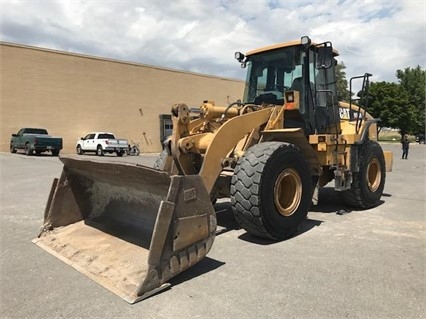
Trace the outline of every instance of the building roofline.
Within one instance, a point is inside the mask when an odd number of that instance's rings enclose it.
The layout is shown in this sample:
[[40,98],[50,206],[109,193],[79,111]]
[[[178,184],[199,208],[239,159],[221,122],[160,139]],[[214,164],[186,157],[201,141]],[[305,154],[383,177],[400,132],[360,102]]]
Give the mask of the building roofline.
[[219,79],[229,81],[244,82],[244,80],[233,78],[212,75],[183,70],[176,69],[158,66],[123,60],[116,59],[85,54],[58,50],[57,49],[53,49],[22,44],[10,42],[0,41],[0,46],[5,46],[21,48],[26,49],[47,52],[57,54],[83,58],[95,60],[115,63],[136,66],[159,70],[198,76],[203,77]]

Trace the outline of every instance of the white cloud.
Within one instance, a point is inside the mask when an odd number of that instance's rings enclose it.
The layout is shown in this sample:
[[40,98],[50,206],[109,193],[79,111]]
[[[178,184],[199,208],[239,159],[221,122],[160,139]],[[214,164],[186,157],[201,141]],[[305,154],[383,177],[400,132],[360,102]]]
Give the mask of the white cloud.
[[93,55],[223,76],[244,78],[244,72],[232,58],[235,51],[244,51],[271,44],[299,38],[303,35],[308,35],[316,42],[331,40],[341,55],[339,59],[347,66],[346,73],[348,77],[370,72],[374,74],[373,81],[396,81],[395,71],[406,67],[425,66],[426,30],[425,2],[421,0],[396,1],[367,1],[351,0],[341,1],[227,0],[198,0],[156,1],[149,0],[97,1],[86,0],[72,1],[49,0],[15,1],[1,0],[1,40]]

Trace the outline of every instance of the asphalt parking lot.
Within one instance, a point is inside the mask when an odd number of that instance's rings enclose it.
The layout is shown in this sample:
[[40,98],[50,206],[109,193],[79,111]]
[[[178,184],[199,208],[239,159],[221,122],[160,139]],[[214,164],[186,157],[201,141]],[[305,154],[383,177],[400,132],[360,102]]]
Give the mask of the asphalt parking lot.
[[[425,164],[426,146],[413,144],[410,149],[409,160],[402,160],[400,146],[395,144],[382,144],[383,149],[394,151],[393,172],[388,173],[382,204],[373,209],[361,211],[352,210],[344,215],[335,214],[342,208],[350,210],[341,203],[338,193],[327,186],[320,191],[320,205],[311,209],[306,220],[301,226],[296,236],[282,242],[272,242],[256,239],[237,227],[228,211],[229,203],[225,201],[216,204],[219,228],[213,248],[204,260],[171,280],[172,288],[141,302],[131,305],[30,242],[38,235],[52,179],[60,176],[62,164],[56,157],[0,153],[1,200],[0,301],[0,318],[364,318],[425,318],[426,299]],[[122,160],[151,165],[155,159],[154,154],[136,157],[105,156],[104,160]]]

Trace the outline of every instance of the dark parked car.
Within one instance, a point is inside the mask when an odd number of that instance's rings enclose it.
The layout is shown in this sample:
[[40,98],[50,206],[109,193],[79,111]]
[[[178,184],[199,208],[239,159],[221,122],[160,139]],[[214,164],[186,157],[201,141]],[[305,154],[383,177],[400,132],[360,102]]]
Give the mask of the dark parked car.
[[425,135],[421,133],[420,133],[416,135],[416,142],[418,142],[420,144],[425,144]]
[[49,135],[46,129],[36,128],[21,128],[17,134],[12,134],[10,145],[10,153],[16,153],[18,149],[24,150],[26,155],[32,155],[34,152],[38,155],[42,153],[47,151],[51,152],[53,156],[58,156],[63,144],[61,137],[53,137]]

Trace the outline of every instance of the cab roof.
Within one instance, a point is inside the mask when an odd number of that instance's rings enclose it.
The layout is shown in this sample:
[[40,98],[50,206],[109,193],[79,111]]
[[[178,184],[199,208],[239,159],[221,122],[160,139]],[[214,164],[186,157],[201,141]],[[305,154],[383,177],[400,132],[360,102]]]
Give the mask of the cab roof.
[[[264,47],[252,50],[246,53],[246,56],[250,56],[258,53],[265,52],[277,49],[294,46],[297,46],[301,45],[301,39],[297,39],[299,40],[294,40],[271,45]],[[333,48],[333,52],[335,56],[339,55],[338,51]],[[311,45],[315,46],[318,43],[312,42]]]

